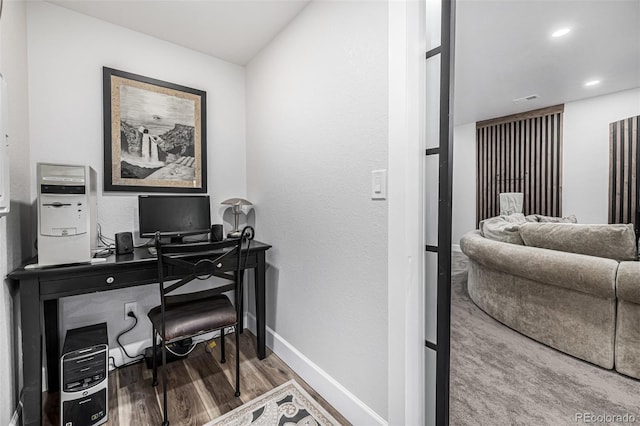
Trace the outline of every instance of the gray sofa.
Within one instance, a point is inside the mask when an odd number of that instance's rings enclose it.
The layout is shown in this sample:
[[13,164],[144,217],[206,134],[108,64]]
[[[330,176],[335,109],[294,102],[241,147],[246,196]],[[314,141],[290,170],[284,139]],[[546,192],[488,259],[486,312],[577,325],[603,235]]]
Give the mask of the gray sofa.
[[461,249],[469,258],[468,292],[474,303],[494,318],[525,335],[568,354],[608,369],[616,368],[619,372],[640,379],[640,270],[640,265],[637,261],[635,234],[631,225],[585,225],[550,223],[521,223],[514,226],[509,224],[510,242],[514,231],[518,233],[523,243],[504,242],[484,237],[480,231],[472,231],[461,237]]

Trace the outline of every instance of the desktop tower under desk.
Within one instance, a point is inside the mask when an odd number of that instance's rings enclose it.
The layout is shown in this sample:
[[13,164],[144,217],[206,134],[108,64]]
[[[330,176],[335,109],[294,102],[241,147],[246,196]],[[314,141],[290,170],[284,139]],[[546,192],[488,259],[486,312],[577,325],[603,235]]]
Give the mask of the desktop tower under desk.
[[96,426],[106,423],[108,419],[108,343],[107,323],[101,323],[73,329],[67,331],[60,360],[61,383],[60,390],[60,411],[61,425],[75,425]]
[[[42,376],[41,372],[42,336],[46,347],[47,359],[47,382],[50,393],[59,390],[59,361],[60,351],[58,315],[58,299],[63,297],[144,285],[158,282],[156,259],[149,254],[146,248],[136,248],[133,253],[119,256],[111,255],[106,262],[94,264],[85,264],[25,270],[24,265],[8,274],[7,278],[18,284],[20,288],[22,332],[23,372],[23,425],[40,425],[42,413]],[[254,279],[256,310],[256,330],[258,358],[263,359],[266,354],[265,292],[266,252],[272,246],[253,240],[245,268],[255,270]],[[230,258],[223,263],[222,271],[234,271],[238,264]],[[225,285],[218,288],[223,292],[231,289],[232,285]],[[178,277],[169,270],[167,275]],[[239,329],[243,328],[241,315]],[[32,260],[28,264],[36,262]]]

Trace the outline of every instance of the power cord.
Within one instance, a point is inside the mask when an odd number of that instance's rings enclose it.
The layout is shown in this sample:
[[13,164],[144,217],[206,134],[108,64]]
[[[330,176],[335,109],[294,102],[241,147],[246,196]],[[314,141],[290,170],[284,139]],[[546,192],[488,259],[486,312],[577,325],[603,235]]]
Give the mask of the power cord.
[[124,364],[119,366],[115,363],[115,359],[111,356],[109,357],[113,364],[115,368],[119,369],[120,368],[140,362],[144,359],[144,354],[139,354],[136,356],[131,356],[126,350],[120,341],[120,338],[125,334],[132,330],[138,324],[138,319],[134,313],[130,311],[126,315],[134,319],[134,324],[130,326],[130,327],[119,333],[116,339],[117,342],[123,352],[128,358],[133,359],[133,361]]
[[179,353],[175,352],[168,347],[168,345],[165,345],[165,347],[166,351],[171,353],[176,356],[180,357],[184,357],[191,353],[195,348],[199,342],[194,342],[187,352],[183,353]]
[[96,252],[93,256],[94,258],[103,257],[107,257],[111,255],[115,250],[115,240],[111,238],[104,236],[102,232],[101,225],[97,223],[97,239],[100,246],[105,248],[101,250]]

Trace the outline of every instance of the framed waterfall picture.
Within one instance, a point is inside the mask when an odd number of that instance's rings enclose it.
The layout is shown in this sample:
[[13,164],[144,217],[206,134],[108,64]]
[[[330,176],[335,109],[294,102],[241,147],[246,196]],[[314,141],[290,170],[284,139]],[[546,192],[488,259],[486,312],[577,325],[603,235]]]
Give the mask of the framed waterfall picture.
[[114,69],[103,67],[104,161],[104,191],[171,192],[194,193],[205,193],[207,189],[206,166],[206,92]]

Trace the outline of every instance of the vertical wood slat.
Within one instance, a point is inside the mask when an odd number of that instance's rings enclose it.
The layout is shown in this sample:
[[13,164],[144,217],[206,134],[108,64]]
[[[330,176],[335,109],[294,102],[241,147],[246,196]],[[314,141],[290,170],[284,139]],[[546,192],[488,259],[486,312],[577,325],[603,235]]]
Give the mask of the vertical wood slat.
[[609,223],[633,223],[637,233],[640,227],[639,197],[638,193],[640,189],[638,167],[640,163],[640,137],[638,133],[638,124],[640,120],[640,116],[635,116],[609,124],[609,136],[610,140],[609,153]]
[[476,139],[477,158],[476,193],[477,198],[476,215],[478,224],[482,219],[499,215],[499,193],[504,192],[524,192],[523,208],[524,214],[539,214],[551,216],[562,216],[562,124],[563,106],[545,110],[537,116],[533,111],[527,116],[516,116],[512,121],[507,117],[477,124]]

